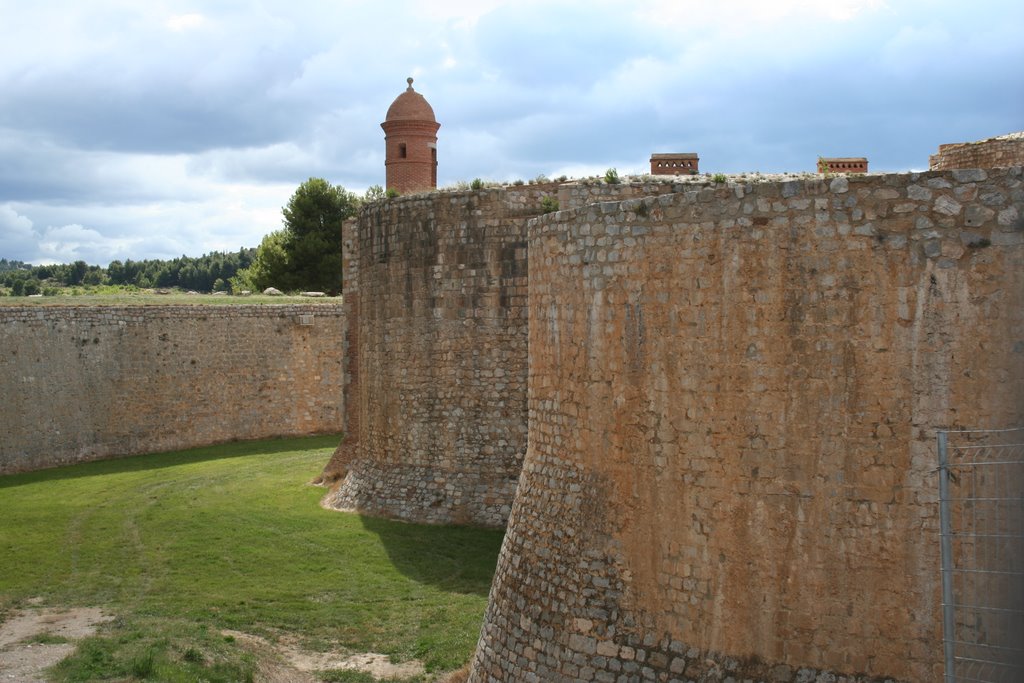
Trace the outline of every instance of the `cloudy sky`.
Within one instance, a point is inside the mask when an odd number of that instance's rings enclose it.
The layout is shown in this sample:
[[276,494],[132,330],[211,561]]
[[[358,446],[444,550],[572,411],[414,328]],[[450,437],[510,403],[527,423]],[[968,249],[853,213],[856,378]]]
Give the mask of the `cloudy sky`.
[[651,152],[696,151],[703,171],[812,171],[817,156],[868,156],[872,171],[923,169],[940,143],[976,140],[1024,129],[1024,3],[1019,0],[579,0],[430,0],[369,2],[288,0],[88,0],[0,0],[0,256],[37,263],[174,257],[251,246],[280,225],[280,209],[300,182],[315,175],[359,193],[384,180],[382,119],[411,74],[439,117],[439,183],[601,173],[609,167],[644,173]]

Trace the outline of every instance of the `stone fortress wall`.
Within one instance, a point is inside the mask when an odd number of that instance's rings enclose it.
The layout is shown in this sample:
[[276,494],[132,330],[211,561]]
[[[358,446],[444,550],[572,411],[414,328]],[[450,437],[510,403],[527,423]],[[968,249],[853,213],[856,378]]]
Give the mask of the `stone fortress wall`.
[[0,306],[0,394],[5,402],[0,414],[0,474],[37,469],[102,458],[177,449],[235,440],[341,432],[342,426],[342,305],[321,303],[308,305]]
[[330,507],[425,523],[460,523],[494,527],[506,525],[526,449],[528,349],[527,276],[527,221],[543,213],[542,200],[555,197],[563,208],[683,191],[708,181],[690,177],[683,179],[656,178],[622,184],[552,182],[460,192],[420,193],[372,204],[343,226],[343,269],[345,276],[345,436],[320,479],[334,486],[324,501]]
[[[326,500],[337,508],[425,522],[500,526],[513,510],[471,678],[476,681],[758,680],[932,680],[941,670],[934,431],[944,426],[1000,427],[1024,419],[1024,189],[1020,169],[733,182],[725,186],[697,178],[532,186],[405,197],[370,206],[346,228],[349,433],[329,467],[340,480]],[[563,211],[538,218],[540,199],[557,193]]]
[[947,170],[954,169],[1007,167],[1024,165],[1024,132],[1019,132],[975,142],[946,144],[940,145],[938,152],[929,159],[929,170]]
[[935,432],[941,427],[1004,427],[1024,420],[1024,178],[1019,167],[1007,170],[973,170],[732,184],[652,197],[585,205],[533,220],[529,237],[529,445],[470,681],[803,681],[870,680],[933,681],[942,678]]
[[[702,177],[536,185],[414,195],[373,203],[344,225],[345,305],[157,307],[0,307],[0,473],[237,439],[346,431],[324,477],[335,483],[325,501],[336,508],[421,522],[509,526],[470,678],[474,681],[802,681],[935,680],[941,677],[935,430],[944,427],[1003,427],[1024,419],[1024,178],[1017,168],[713,184]],[[1020,157],[964,155],[942,146],[939,164],[1000,166]],[[542,199],[555,195],[562,210],[543,217]]]
[[469,192],[415,195],[369,205],[345,228],[346,298],[349,309],[348,357],[358,364],[348,387],[349,413],[345,439],[326,470],[326,478],[338,480],[326,501],[332,507],[421,522],[504,526],[514,497],[527,437],[527,271],[526,220],[541,213],[540,200],[556,188],[526,186]]

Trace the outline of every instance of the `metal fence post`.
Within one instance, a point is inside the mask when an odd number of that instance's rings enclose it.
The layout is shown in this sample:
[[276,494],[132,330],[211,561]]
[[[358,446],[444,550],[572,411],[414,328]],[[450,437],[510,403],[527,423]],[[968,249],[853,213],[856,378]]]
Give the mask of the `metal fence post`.
[[939,464],[940,522],[943,631],[945,683],[955,683],[954,654],[954,617],[952,559],[952,539],[949,485],[948,438],[947,431],[939,431],[937,435]]

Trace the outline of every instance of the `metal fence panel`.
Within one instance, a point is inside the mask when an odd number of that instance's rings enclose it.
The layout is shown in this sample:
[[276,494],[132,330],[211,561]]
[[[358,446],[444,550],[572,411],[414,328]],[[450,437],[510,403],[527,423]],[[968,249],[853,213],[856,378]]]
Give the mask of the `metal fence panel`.
[[1024,428],[1001,430],[965,430],[938,433],[941,529],[944,648],[947,683],[1019,683],[1024,681]]

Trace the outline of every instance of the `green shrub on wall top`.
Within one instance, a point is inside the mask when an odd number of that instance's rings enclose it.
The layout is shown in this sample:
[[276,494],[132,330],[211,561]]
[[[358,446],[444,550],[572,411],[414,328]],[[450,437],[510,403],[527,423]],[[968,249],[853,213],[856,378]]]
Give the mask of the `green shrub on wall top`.
[[559,210],[559,202],[556,197],[549,195],[545,195],[540,202],[540,206],[544,214],[555,212]]

